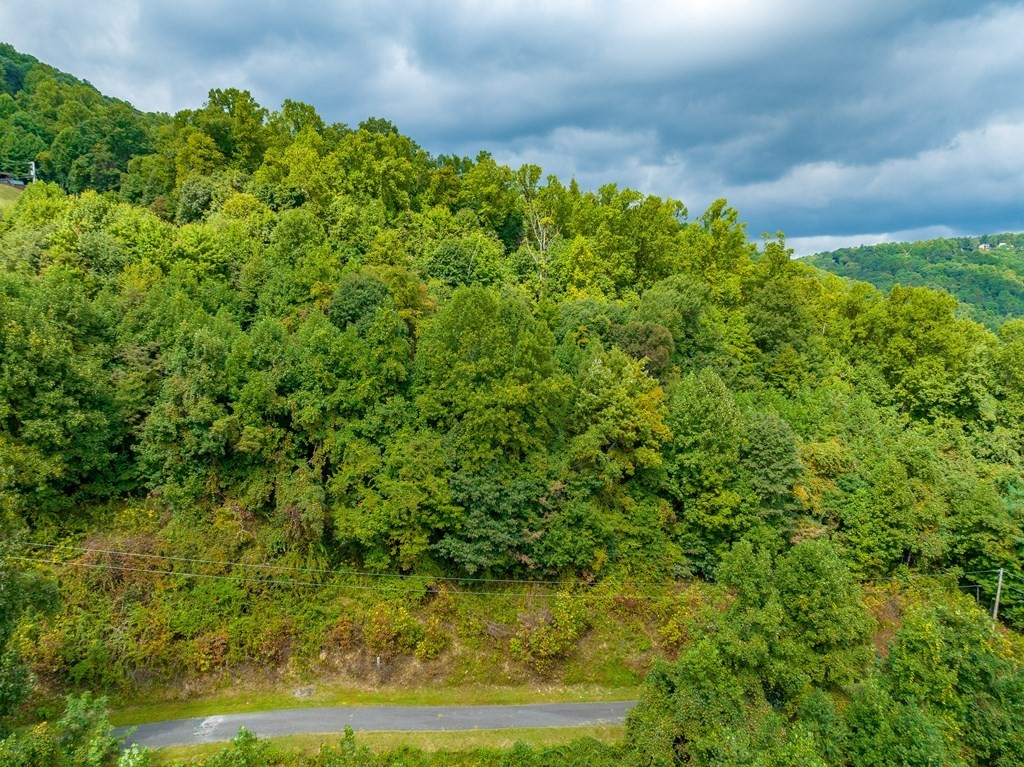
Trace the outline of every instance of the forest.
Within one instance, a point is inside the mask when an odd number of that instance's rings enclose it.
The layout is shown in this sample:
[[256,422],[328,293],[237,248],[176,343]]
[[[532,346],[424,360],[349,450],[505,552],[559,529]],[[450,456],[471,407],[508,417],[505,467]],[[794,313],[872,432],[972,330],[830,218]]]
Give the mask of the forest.
[[151,754],[120,754],[96,694],[112,694],[259,665],[275,668],[355,667],[381,655],[397,668],[563,682],[603,653],[611,675],[644,685],[622,743],[457,754],[371,753],[350,736],[312,756],[285,753],[246,735],[204,764],[801,765],[1024,765],[1024,327],[1011,268],[1020,240],[987,250],[968,280],[926,246],[897,256],[880,247],[795,261],[781,233],[754,241],[725,199],[692,215],[682,203],[609,184],[589,191],[530,165],[510,169],[483,151],[474,158],[432,155],[384,119],[328,125],[311,105],[288,101],[272,112],[240,89],[212,89],[205,105],[170,116],[144,113],[5,45],[0,46],[0,171],[36,162],[40,178],[0,211],[0,764],[148,764]]
[[820,253],[806,259],[815,266],[845,277],[870,283],[881,290],[888,291],[895,285],[927,287],[948,293],[960,301],[962,315],[994,328],[1024,313],[1024,234],[1007,234],[938,239],[908,243],[892,243],[843,249],[828,253]]

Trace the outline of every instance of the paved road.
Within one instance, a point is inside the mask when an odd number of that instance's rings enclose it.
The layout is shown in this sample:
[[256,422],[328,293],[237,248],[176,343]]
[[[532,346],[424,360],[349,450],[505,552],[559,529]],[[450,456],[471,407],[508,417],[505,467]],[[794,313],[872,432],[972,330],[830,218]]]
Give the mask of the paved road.
[[[621,724],[636,701],[619,702],[477,706],[399,706],[310,708],[192,718],[140,725],[125,743],[155,748],[227,741],[236,736],[240,726],[263,737],[313,733],[318,734],[341,733],[347,725],[356,731],[428,731],[549,727],[568,727]],[[118,728],[117,733],[122,734],[130,728]]]

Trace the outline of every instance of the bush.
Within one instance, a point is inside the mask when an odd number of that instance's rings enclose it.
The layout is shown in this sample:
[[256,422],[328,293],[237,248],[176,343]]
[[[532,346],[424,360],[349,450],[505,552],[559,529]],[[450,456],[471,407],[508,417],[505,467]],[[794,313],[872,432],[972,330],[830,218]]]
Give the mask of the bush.
[[[120,741],[114,737],[105,711],[106,699],[93,697],[89,692],[79,697],[69,696],[66,700],[66,708],[63,717],[55,724],[44,723],[0,741],[0,765],[7,767],[113,767],[119,763]],[[148,761],[125,762],[132,767],[144,767]],[[139,759],[145,758],[136,750]]]
[[223,629],[199,636],[194,643],[194,667],[201,672],[206,672],[223,666],[226,661],[229,647],[229,636],[227,630]]
[[510,640],[510,647],[513,657],[527,662],[542,674],[550,671],[555,661],[566,657],[575,649],[578,639],[589,629],[590,623],[583,601],[572,594],[561,593],[556,596],[550,619],[535,627],[525,629]]
[[417,643],[415,652],[417,660],[421,662],[437,658],[446,650],[450,642],[450,637],[445,631],[438,617],[431,617],[428,621],[421,640]]
[[378,603],[371,611],[364,632],[366,646],[373,654],[383,657],[392,657],[413,652],[423,637],[423,628],[416,619],[412,617],[404,607]]
[[327,632],[325,639],[325,649],[343,651],[349,651],[354,647],[358,638],[358,629],[352,618],[346,614],[342,614]]

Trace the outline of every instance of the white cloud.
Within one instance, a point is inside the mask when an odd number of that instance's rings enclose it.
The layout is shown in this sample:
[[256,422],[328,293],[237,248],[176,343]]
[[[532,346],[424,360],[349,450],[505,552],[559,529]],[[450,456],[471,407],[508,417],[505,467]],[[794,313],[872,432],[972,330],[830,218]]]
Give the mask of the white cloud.
[[730,190],[730,198],[741,207],[778,211],[784,208],[797,212],[810,213],[844,208],[860,211],[872,206],[880,208],[898,206],[924,225],[939,225],[956,215],[968,217],[976,208],[1014,204],[1024,197],[1024,121],[994,123],[979,129],[960,133],[945,147],[922,151],[910,157],[888,160],[872,165],[848,165],[832,162],[799,165],[777,180],[737,187]]
[[[100,5],[73,0],[0,0],[0,27],[13,45],[145,109],[173,110],[200,105],[211,87],[242,86],[273,110],[287,97],[312,103],[327,119],[354,123],[370,115],[386,117],[431,151],[474,155],[480,148],[513,165],[530,162],[591,188],[610,181],[683,200],[694,213],[723,195],[751,222],[751,232],[780,229],[801,235],[886,232],[935,224],[970,230],[1012,218],[1009,200],[1021,199],[1024,109],[1024,4],[1008,1],[965,4],[958,0],[659,0],[640,5],[626,0],[376,0],[308,0],[108,0]],[[1024,228],[1024,211],[1018,210],[1015,227]]]
[[910,242],[920,240],[966,236],[964,232],[944,226],[936,226],[890,232],[843,235],[826,235],[790,238],[786,240],[787,247],[792,249],[796,258],[843,248],[891,242]]

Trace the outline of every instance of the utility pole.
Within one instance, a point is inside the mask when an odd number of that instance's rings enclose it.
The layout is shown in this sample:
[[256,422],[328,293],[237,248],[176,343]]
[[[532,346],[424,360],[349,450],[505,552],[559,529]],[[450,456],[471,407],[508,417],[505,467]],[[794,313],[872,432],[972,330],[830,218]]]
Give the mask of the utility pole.
[[36,179],[36,165],[34,161],[29,161],[30,169],[31,182],[35,183]]
[[994,622],[998,617],[998,612],[1003,582],[1004,568],[1000,568],[998,572],[999,572],[997,591],[993,608],[992,615]]

